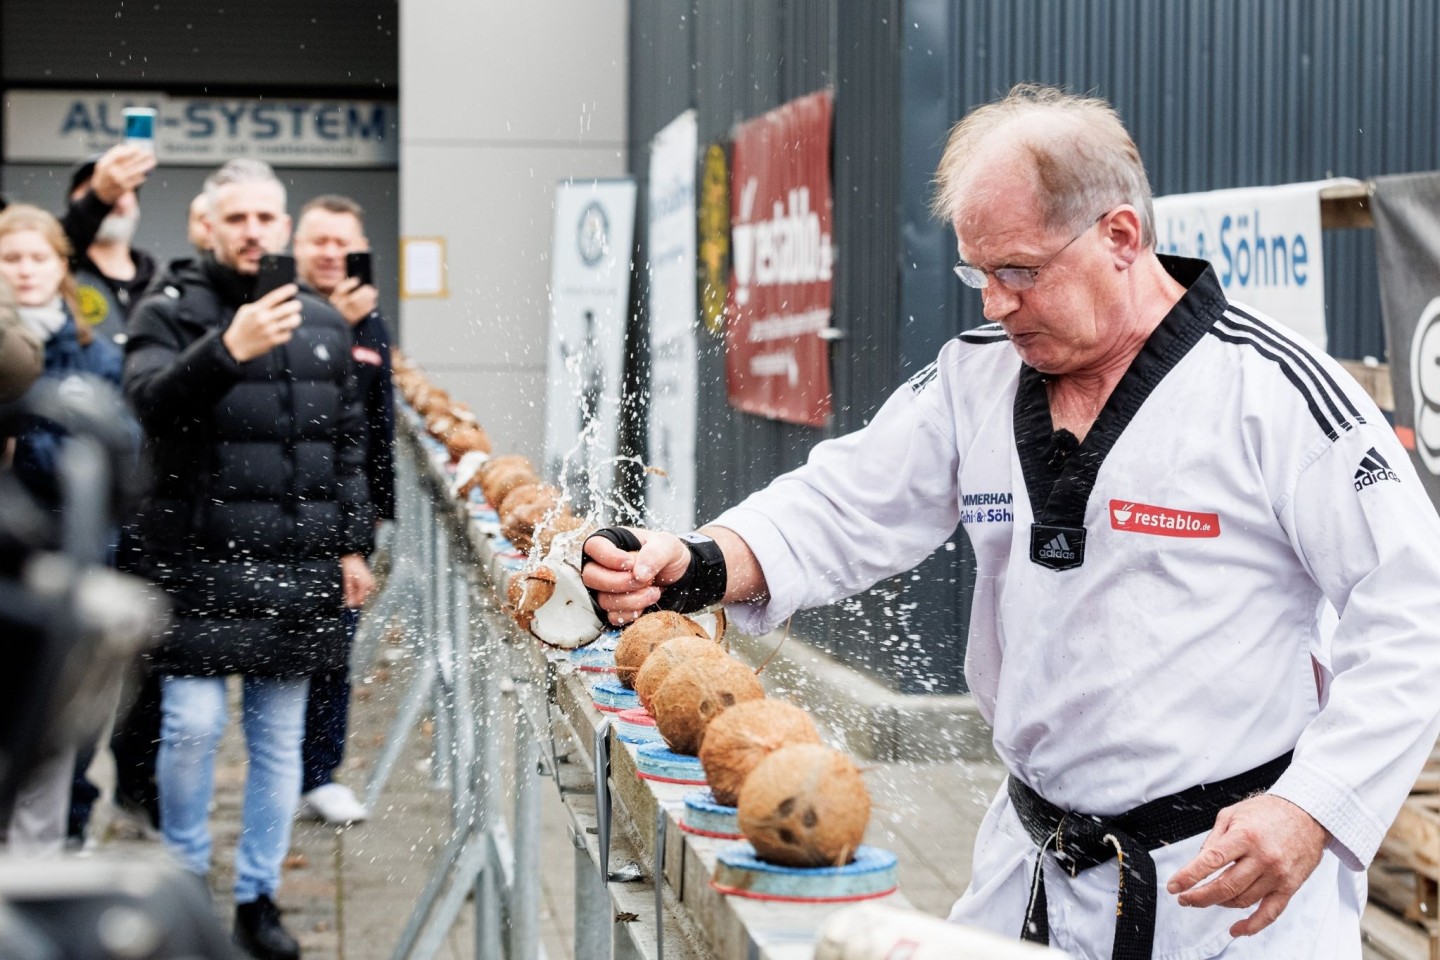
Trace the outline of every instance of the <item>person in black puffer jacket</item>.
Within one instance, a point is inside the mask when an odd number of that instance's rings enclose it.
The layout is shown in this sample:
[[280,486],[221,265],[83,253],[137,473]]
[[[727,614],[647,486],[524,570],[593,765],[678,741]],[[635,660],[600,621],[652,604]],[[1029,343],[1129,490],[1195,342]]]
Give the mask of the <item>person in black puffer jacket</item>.
[[172,599],[174,619],[152,656],[162,680],[162,729],[158,768],[162,834],[184,865],[203,877],[211,864],[208,820],[215,752],[225,721],[225,675],[244,675],[244,726],[250,758],[235,877],[236,941],[255,957],[297,958],[299,946],[281,925],[274,899],[299,794],[301,741],[308,675],[335,667],[346,650],[341,610],[362,604],[372,582],[363,558],[371,546],[374,522],[364,477],[365,435],[351,357],[351,333],[345,321],[324,299],[291,283],[251,301],[261,255],[283,249],[291,231],[283,187],[263,161],[234,160],[206,180],[213,251],[199,261],[173,261],[131,317],[125,367],[125,389],[144,428],[152,485],[138,523],[147,573]]

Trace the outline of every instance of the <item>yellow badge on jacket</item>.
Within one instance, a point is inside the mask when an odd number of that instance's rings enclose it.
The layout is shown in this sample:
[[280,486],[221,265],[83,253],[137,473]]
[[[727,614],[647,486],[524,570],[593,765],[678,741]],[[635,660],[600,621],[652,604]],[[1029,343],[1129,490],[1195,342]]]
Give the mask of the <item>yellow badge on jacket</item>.
[[87,284],[82,284],[77,286],[77,303],[81,320],[90,327],[96,327],[105,322],[109,315],[111,307],[109,298],[100,290],[94,286]]

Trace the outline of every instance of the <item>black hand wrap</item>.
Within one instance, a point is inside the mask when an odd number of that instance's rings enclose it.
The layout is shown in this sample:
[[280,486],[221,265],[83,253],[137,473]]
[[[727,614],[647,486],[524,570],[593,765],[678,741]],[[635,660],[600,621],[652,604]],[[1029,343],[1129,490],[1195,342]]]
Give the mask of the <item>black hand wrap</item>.
[[[723,600],[727,582],[727,573],[723,553],[713,540],[700,534],[687,534],[680,537],[690,551],[690,562],[679,580],[663,588],[659,601],[642,612],[665,610],[683,613],[698,611]],[[643,544],[629,528],[607,527],[594,532],[586,541],[594,537],[601,537],[625,552],[637,552]],[[598,603],[598,591],[587,587],[596,611],[601,620],[608,623],[608,614]],[[582,550],[582,570],[593,559]]]

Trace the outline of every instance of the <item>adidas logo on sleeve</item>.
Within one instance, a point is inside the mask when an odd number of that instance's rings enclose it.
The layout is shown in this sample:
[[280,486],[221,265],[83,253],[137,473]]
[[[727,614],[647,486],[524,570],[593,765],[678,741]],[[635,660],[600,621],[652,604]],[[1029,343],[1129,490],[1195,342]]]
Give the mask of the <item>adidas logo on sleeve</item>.
[[1365,487],[1386,481],[1400,482],[1400,478],[1384,458],[1375,448],[1371,447],[1363,457],[1354,475],[1354,487],[1357,492],[1362,491]]

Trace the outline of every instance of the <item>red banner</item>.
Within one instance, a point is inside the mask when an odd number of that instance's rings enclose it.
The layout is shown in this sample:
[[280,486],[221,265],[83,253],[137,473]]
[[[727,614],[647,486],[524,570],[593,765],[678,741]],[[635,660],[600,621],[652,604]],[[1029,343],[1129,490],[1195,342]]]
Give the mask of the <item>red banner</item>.
[[818,427],[828,424],[831,411],[828,341],[820,335],[831,328],[833,248],[830,153],[833,101],[827,90],[791,102],[739,127],[733,144],[731,192],[732,272],[726,303],[726,359],[728,400],[737,409],[766,417]]

